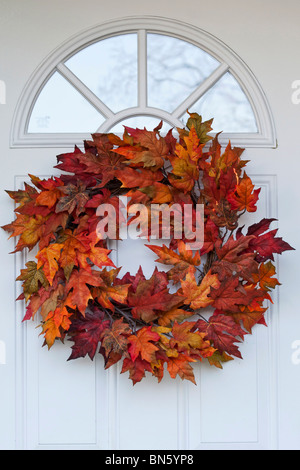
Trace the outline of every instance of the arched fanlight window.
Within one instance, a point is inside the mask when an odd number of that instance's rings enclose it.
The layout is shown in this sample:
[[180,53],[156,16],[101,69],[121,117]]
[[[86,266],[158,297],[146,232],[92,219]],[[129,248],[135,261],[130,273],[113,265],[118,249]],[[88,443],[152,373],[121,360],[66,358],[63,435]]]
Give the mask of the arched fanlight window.
[[67,42],[45,60],[26,87],[17,108],[12,130],[12,146],[47,146],[62,147],[81,142],[95,132],[123,133],[123,126],[154,128],[162,119],[164,123],[162,131],[166,131],[171,127],[180,127],[187,121],[187,111],[200,113],[205,120],[214,118],[214,132],[222,131],[224,140],[230,139],[234,145],[253,146],[274,146],[276,141],[272,119],[266,98],[254,76],[242,61],[221,42],[207,33],[183,24],[156,18],[133,18],[104,25],[86,32]]

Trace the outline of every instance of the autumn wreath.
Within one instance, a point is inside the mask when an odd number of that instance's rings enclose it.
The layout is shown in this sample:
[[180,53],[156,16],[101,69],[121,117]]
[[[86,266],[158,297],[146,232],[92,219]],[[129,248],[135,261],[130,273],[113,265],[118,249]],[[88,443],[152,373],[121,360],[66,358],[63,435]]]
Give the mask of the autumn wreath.
[[[276,235],[277,230],[269,230],[274,219],[264,219],[245,230],[239,226],[239,220],[244,211],[255,212],[260,190],[256,189],[244,169],[247,162],[241,159],[243,149],[228,146],[223,151],[216,135],[213,139],[209,134],[212,129],[212,120],[203,122],[199,114],[190,114],[186,128],[169,131],[165,136],[161,136],[161,124],[152,131],[125,127],[123,138],[113,134],[94,134],[91,141],[85,141],[83,151],[76,147],[73,153],[59,154],[57,168],[64,172],[60,176],[43,179],[30,175],[31,184],[25,183],[24,190],[6,191],[16,204],[16,218],[12,223],[3,227],[13,237],[19,237],[14,253],[39,247],[35,261],[29,261],[16,280],[23,281],[23,294],[17,299],[26,301],[25,320],[33,319],[38,313],[41,318],[41,332],[50,350],[56,340],[73,342],[70,360],[88,355],[92,360],[97,352],[103,355],[106,369],[123,359],[122,373],[128,371],[133,384],[141,381],[147,370],[161,382],[165,368],[173,379],[178,375],[195,383],[192,363],[204,360],[222,369],[222,363],[241,356],[238,345],[256,324],[265,324],[266,301],[271,300],[270,293],[279,283],[275,276],[274,255],[293,248]],[[175,218],[171,219],[171,233],[169,245],[146,245],[158,258],[154,260],[170,268],[163,271],[155,269],[150,279],[146,278],[141,267],[135,275],[128,273],[120,277],[120,267],[115,266],[110,256],[109,239],[99,236],[99,206],[107,204],[117,208],[120,195],[129,198],[128,211],[135,204],[141,204],[149,210],[153,204],[176,204],[180,207],[204,205],[204,241],[199,249],[193,250],[185,236],[174,238]],[[120,217],[118,218],[116,239],[120,239]],[[150,240],[152,230],[148,228],[146,234]]]

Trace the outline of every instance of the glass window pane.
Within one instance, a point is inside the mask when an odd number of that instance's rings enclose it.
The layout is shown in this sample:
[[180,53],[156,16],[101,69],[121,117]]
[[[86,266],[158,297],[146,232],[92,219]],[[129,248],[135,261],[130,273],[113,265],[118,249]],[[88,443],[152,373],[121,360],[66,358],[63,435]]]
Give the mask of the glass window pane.
[[173,112],[219,65],[219,62],[210,55],[201,49],[185,41],[165,35],[153,34],[147,34],[148,61],[148,106],[155,107],[163,109],[169,112]]
[[74,87],[57,72],[48,81],[42,90],[34,106],[30,119],[28,130],[29,133],[91,133],[96,131],[105,119]]
[[[145,116],[139,115],[126,119],[116,125],[109,131],[118,134],[123,134],[124,130],[124,125],[133,128],[137,128],[142,129],[146,128],[147,130],[151,131],[157,127],[160,123],[161,119],[150,116]],[[163,121],[163,126],[160,132],[162,135],[167,133],[171,129],[171,125]]]
[[103,40],[93,44],[80,51],[68,60],[65,64],[88,88],[114,112],[117,112],[137,105],[137,78],[138,74],[137,69],[137,34],[125,34]]
[[[204,120],[214,118],[213,125],[213,131],[218,132],[222,131],[230,133],[241,133],[248,132],[253,133],[257,132],[257,126],[254,114],[251,106],[245,94],[236,79],[228,72],[196,103],[189,109],[189,112],[196,112],[202,116]],[[185,124],[189,116],[186,114],[182,117]]]

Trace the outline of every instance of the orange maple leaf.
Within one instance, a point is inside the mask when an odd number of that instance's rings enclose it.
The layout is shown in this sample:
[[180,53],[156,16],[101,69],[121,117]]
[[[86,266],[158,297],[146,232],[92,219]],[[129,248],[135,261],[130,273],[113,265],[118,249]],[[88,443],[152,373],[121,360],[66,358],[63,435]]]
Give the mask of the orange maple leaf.
[[115,308],[111,301],[113,300],[119,303],[126,303],[126,301],[130,284],[114,284],[116,277],[120,270],[121,269],[112,269],[108,272],[105,268],[99,273],[102,280],[103,284],[97,287],[92,290],[93,296],[104,308],[107,308],[114,312]]
[[114,150],[115,152],[125,156],[126,158],[130,159],[130,165],[140,165],[146,168],[150,168],[154,170],[164,167],[165,159],[169,153],[169,148],[164,138],[159,135],[157,131],[149,131],[145,129],[133,129],[126,126],[126,131],[133,139],[134,145],[130,146],[120,147]]
[[38,253],[36,257],[38,260],[37,268],[43,268],[43,271],[50,285],[52,285],[53,280],[55,275],[59,268],[58,261],[60,258],[60,254],[62,249],[64,245],[57,243],[53,243],[43,249]]
[[151,326],[147,327],[144,327],[139,330],[136,335],[131,335],[128,339],[129,346],[128,349],[131,358],[134,362],[139,356],[144,360],[150,363],[156,362],[155,352],[159,350],[159,349],[153,342],[159,341],[160,337],[159,334],[153,331]]
[[183,309],[177,308],[176,307],[162,314],[158,317],[158,322],[160,326],[167,327],[171,326],[171,324],[175,321],[180,322],[186,318],[190,317],[190,316],[194,315],[194,311],[190,312]]
[[137,168],[125,167],[125,168],[116,172],[116,176],[122,183],[122,188],[139,188],[149,186],[156,182],[161,181],[164,177],[161,171],[154,171],[147,169],[141,168]]
[[176,151],[174,156],[169,156],[169,159],[172,164],[172,173],[169,174],[168,178],[171,184],[176,188],[182,190],[186,193],[190,192],[194,187],[195,183],[199,178],[199,170],[197,165],[195,161],[191,160],[189,153],[182,145],[178,144],[176,146]]
[[68,278],[74,266],[79,266],[79,262],[78,257],[79,256],[81,261],[84,263],[85,258],[80,257],[80,254],[86,253],[89,249],[89,245],[85,237],[79,234],[75,231],[69,229],[64,230],[57,239],[58,243],[62,243],[63,246],[59,262],[60,266],[64,269],[67,279]]
[[154,204],[160,204],[169,203],[173,201],[174,197],[174,188],[166,184],[165,184],[158,182],[154,182],[153,184],[148,186],[144,185],[140,188],[140,191],[145,194],[151,198],[151,203]]
[[274,289],[277,285],[281,285],[278,280],[272,276],[276,275],[276,271],[275,267],[270,260],[264,264],[262,263],[259,267],[259,272],[254,274],[252,276],[255,283],[258,283],[261,288],[267,291],[271,290],[269,289]]
[[192,310],[193,309],[205,308],[213,303],[213,299],[209,297],[212,288],[216,289],[220,286],[220,282],[216,274],[211,274],[211,271],[208,272],[203,279],[200,285],[198,285],[194,274],[190,269],[185,279],[181,281],[182,290],[185,297],[184,303],[191,306]]
[[200,266],[200,255],[198,251],[193,256],[193,252],[187,248],[185,243],[180,239],[177,244],[179,254],[169,248],[165,244],[161,247],[153,245],[145,245],[160,257],[154,261],[167,265],[171,265],[175,266],[168,271],[168,279],[172,280],[176,283],[183,279],[189,270],[195,271],[195,266]]
[[2,227],[3,229],[11,234],[9,238],[20,236],[19,240],[13,253],[19,252],[26,248],[28,248],[30,252],[36,245],[42,237],[44,229],[44,225],[48,218],[38,214],[35,217],[22,214],[17,214],[16,220],[10,224]]
[[[192,332],[195,322],[186,321],[180,324],[175,322],[172,328],[172,333],[173,337],[170,341],[170,346],[177,348],[179,352],[188,351],[192,348],[195,349],[202,349],[204,343],[203,336],[198,332]],[[210,344],[207,345],[210,346]]]
[[[47,181],[46,189],[42,191],[41,192],[37,197],[36,200],[36,204],[44,206],[47,206],[50,210],[62,196],[63,194],[61,190],[57,187],[58,183],[50,179],[48,183]],[[62,187],[63,186],[63,182],[61,181],[60,183]]]
[[52,347],[56,339],[57,338],[61,338],[61,329],[68,331],[70,327],[71,323],[70,317],[72,316],[72,313],[69,313],[66,307],[62,306],[63,307],[57,307],[54,312],[50,312],[46,319],[46,320],[43,324],[42,334],[44,334],[45,340],[47,344],[49,349]]
[[98,271],[93,271],[91,272],[81,269],[73,271],[69,280],[66,286],[66,291],[70,293],[70,302],[77,307],[80,312],[84,317],[89,300],[93,299],[90,288],[87,286],[100,286],[103,284],[103,280],[100,277]]
[[171,378],[175,379],[177,375],[183,380],[188,380],[196,385],[195,377],[194,374],[193,369],[189,363],[192,362],[196,362],[196,360],[184,355],[181,355],[177,357],[169,357],[167,364],[167,368]]
[[243,177],[239,182],[234,191],[230,193],[227,197],[227,199],[230,203],[233,210],[241,211],[245,210],[249,212],[255,212],[257,209],[256,204],[258,200],[261,188],[254,190],[254,186],[251,179],[247,175],[245,171]]
[[252,332],[252,328],[257,324],[261,324],[266,326],[265,317],[264,315],[267,309],[257,305],[255,309],[250,306],[239,306],[240,312],[230,313],[230,316],[238,323],[242,322],[245,329],[250,333]]

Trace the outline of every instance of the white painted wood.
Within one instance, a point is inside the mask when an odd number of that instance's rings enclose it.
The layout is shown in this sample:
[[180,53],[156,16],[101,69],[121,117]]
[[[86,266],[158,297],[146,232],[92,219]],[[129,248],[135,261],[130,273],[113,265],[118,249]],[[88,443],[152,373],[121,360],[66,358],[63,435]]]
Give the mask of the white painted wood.
[[[69,345],[58,344],[50,351],[42,347],[34,322],[22,323],[24,304],[14,302],[21,289],[15,279],[26,260],[23,256],[8,255],[14,244],[0,231],[1,280],[0,341],[6,345],[6,364],[0,364],[0,449],[7,449],[181,449],[300,449],[299,365],[294,360],[300,329],[298,287],[295,268],[299,263],[299,222],[295,216],[300,195],[298,176],[300,152],[295,131],[299,122],[299,109],[291,100],[292,84],[297,78],[296,62],[297,50],[299,3],[292,1],[294,9],[288,10],[279,2],[265,0],[266,10],[260,9],[258,0],[244,12],[236,0],[230,3],[235,7],[234,24],[226,3],[216,0],[219,16],[204,11],[201,16],[193,9],[188,13],[185,5],[168,0],[161,2],[153,0],[156,13],[167,18],[152,17],[154,9],[133,0],[132,5],[118,4],[118,16],[133,15],[125,19],[117,19],[113,5],[107,4],[104,11],[98,1],[86,0],[84,7],[73,4],[78,16],[69,21],[70,11],[63,2],[51,2],[47,6],[28,0],[17,5],[3,0],[0,33],[1,44],[10,44],[10,53],[0,51],[2,81],[6,83],[6,105],[0,105],[0,152],[2,164],[0,182],[1,226],[12,219],[13,205],[3,190],[20,187],[27,174],[50,175],[58,154],[81,144],[86,135],[55,135],[52,141],[47,135],[25,136],[26,119],[36,96],[52,71],[73,52],[103,36],[107,37],[121,30],[149,30],[173,33],[203,47],[222,62],[228,64],[230,71],[246,90],[249,99],[256,111],[261,133],[254,137],[248,135],[232,136],[232,144],[246,146],[245,159],[250,159],[249,174],[262,189],[258,213],[253,217],[278,217],[281,236],[297,248],[296,252],[286,254],[276,260],[281,285],[267,316],[268,328],[259,325],[242,346],[243,360],[226,364],[222,372],[202,364],[196,367],[197,386],[168,378],[158,385],[152,376],[133,388],[127,375],[120,375],[120,366],[104,371],[101,356],[94,362],[84,360],[65,362],[70,352]],[[153,257],[145,255],[143,247],[131,246],[128,240],[118,254],[118,263],[133,271],[141,264],[148,275],[153,271]],[[224,43],[229,44],[250,65],[253,72]],[[276,146],[275,127],[268,100],[275,116],[279,148],[270,148]],[[43,35],[36,40],[36,27],[43,23]],[[140,111],[146,105],[141,101],[133,113]],[[170,10],[178,20],[167,21]],[[278,74],[279,58],[283,65],[282,75]],[[104,24],[94,26],[96,16]],[[48,57],[37,69],[42,57]],[[246,33],[252,31],[255,22],[255,35]],[[172,116],[165,114],[164,119],[171,120]]]
[[139,30],[138,35],[138,107],[144,109],[147,105],[147,41],[146,30]]
[[183,102],[173,111],[172,115],[179,118],[195,103],[223,76],[228,70],[229,68],[227,64],[222,64],[193,92],[184,102]]
[[91,104],[105,117],[108,118],[112,117],[114,114],[97,96],[76,77],[71,71],[68,67],[61,63],[62,64],[58,64],[57,69],[63,77],[67,79],[87,100]]

